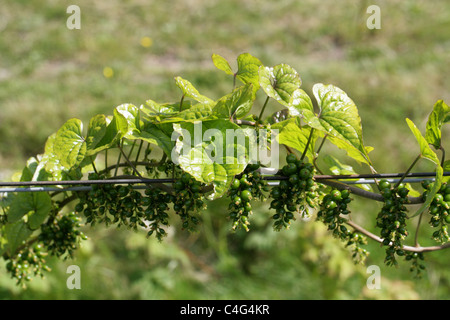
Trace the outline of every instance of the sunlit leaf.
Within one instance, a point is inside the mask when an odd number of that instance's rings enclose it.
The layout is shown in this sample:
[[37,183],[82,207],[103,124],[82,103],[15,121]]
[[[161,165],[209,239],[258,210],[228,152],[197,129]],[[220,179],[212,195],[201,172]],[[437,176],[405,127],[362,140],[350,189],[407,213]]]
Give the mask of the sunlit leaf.
[[441,146],[441,127],[445,122],[446,118],[450,116],[450,108],[442,101],[444,100],[440,100],[435,103],[433,110],[429,116],[426,126],[425,138],[428,143],[433,145],[438,150]]
[[332,85],[324,85],[319,83],[313,86],[313,92],[319,107],[319,113],[317,115],[307,108],[303,109],[304,121],[310,126],[327,134],[328,140],[340,148],[346,151],[348,155],[359,162],[371,165],[368,153],[368,149],[364,146],[361,121],[359,116],[357,107],[344,91]]
[[293,93],[300,87],[302,82],[298,73],[290,66],[286,64],[280,64],[273,67],[260,67],[259,72],[259,82],[262,88],[268,96],[274,99],[283,105],[288,106],[292,98]]

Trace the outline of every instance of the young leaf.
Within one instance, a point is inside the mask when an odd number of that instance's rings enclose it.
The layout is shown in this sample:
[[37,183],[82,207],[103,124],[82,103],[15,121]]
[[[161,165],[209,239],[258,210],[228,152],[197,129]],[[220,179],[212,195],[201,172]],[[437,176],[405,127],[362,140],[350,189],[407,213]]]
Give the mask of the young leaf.
[[242,53],[237,57],[237,61],[238,69],[234,74],[232,69],[226,59],[217,54],[212,54],[212,59],[215,66],[226,73],[233,76],[238,79],[245,84],[253,84],[252,91],[254,97],[260,86],[259,83],[259,69],[262,64],[260,60],[248,53]]
[[200,94],[196,88],[192,85],[192,83],[178,76],[179,77],[175,77],[175,81],[177,86],[182,90],[183,96],[193,99],[198,102],[202,103],[203,104],[212,104],[215,102],[209,98],[205,96]]
[[170,156],[170,154],[174,146],[174,141],[172,141],[170,136],[165,133],[158,125],[150,123],[145,123],[141,130],[135,130],[127,137],[130,139],[140,139],[160,147],[165,153]]
[[440,189],[441,186],[443,181],[443,168],[438,164],[436,167],[436,173],[435,180],[431,189],[428,193],[427,196],[426,200],[424,202],[419,208],[410,218],[417,216],[423,212],[430,205],[433,200],[434,197]]
[[25,241],[30,237],[33,231],[29,229],[26,223],[22,220],[18,220],[17,222],[11,223],[6,224],[3,228],[3,234],[6,239],[7,243],[6,245],[7,249],[6,250],[10,256],[15,255],[16,251],[23,243]]
[[253,85],[250,83],[236,89],[231,93],[225,96],[219,100],[216,104],[213,109],[213,114],[220,118],[226,118],[230,119],[233,117],[240,118],[246,115],[250,110],[253,104],[254,99],[253,90]]
[[288,106],[291,100],[293,93],[300,87],[302,82],[298,73],[293,68],[286,64],[282,64],[272,67],[267,67],[261,66],[259,70],[259,82],[261,86],[267,95],[282,104]]
[[[153,120],[159,121],[163,118],[173,115],[180,112],[180,102],[174,103],[168,103],[160,104],[152,100],[147,100],[145,106],[141,106],[140,109],[142,111]],[[184,100],[182,106],[181,111],[191,108],[192,105],[190,100]]]
[[82,162],[86,155],[87,146],[84,138],[82,135],[82,128],[83,126],[81,120],[77,119],[70,119],[58,130],[55,139],[53,148],[55,153],[59,160],[62,165],[68,168],[72,167],[77,166]]
[[292,94],[288,106],[289,112],[291,116],[302,116],[303,112],[304,108],[305,109],[313,113],[314,112],[314,108],[311,99],[304,90],[300,89],[296,89]]
[[21,192],[14,196],[8,212],[8,222],[13,223],[21,219],[23,216],[28,215],[28,223],[29,227],[33,230],[38,228],[44,221],[50,212],[52,205],[51,199],[48,193],[42,192],[35,192],[31,193]]
[[259,69],[262,65],[261,61],[248,53],[243,53],[238,56],[237,61],[238,66],[238,70],[235,75],[237,79],[238,79],[245,84],[252,84],[253,93],[255,94],[258,90],[260,86],[259,83]]
[[438,150],[441,146],[441,128],[444,123],[446,118],[450,116],[450,108],[442,101],[444,100],[440,100],[435,103],[433,110],[429,116],[426,126],[425,138],[428,143],[433,145]]
[[127,130],[125,135],[123,136],[126,138],[133,134],[134,131],[140,131],[141,124],[140,115],[140,109],[135,106],[131,104],[123,104],[119,106],[114,109],[119,113],[126,119],[127,125]]
[[123,115],[115,108],[113,112],[114,116],[111,118],[105,118],[108,123],[104,134],[102,138],[96,145],[94,149],[87,150],[87,156],[91,156],[101,151],[112,147],[116,145],[120,140],[128,131],[128,122],[124,115]]
[[[173,152],[171,158],[174,162],[179,164],[182,169],[190,174],[197,180],[206,184],[213,184],[214,188],[214,192],[209,197],[213,199],[218,198],[224,195],[234,176],[242,172],[245,168],[248,162],[248,152],[245,135],[240,136],[244,142],[240,141],[239,135],[240,127],[227,120],[213,120],[193,123],[179,123],[173,124],[174,130],[182,139],[176,139],[176,147]],[[238,137],[236,141],[230,139],[235,132]]]
[[324,85],[319,83],[313,86],[313,92],[319,107],[319,114],[316,115],[308,108],[303,109],[304,121],[310,126],[327,134],[328,140],[341,149],[347,151],[348,155],[358,161],[366,164],[371,165],[367,149],[364,145],[363,141],[361,121],[359,116],[357,107],[344,91],[332,85]]
[[105,115],[101,114],[95,116],[90,119],[89,125],[86,138],[87,147],[88,151],[90,149],[94,149],[99,142],[101,141],[104,136],[106,132],[107,124],[107,120]]
[[414,135],[416,139],[419,144],[421,157],[427,159],[431,161],[437,165],[440,165],[440,161],[435,152],[430,148],[428,143],[426,139],[424,138],[419,130],[416,126],[411,120],[407,118],[406,121],[410,129]]
[[[302,153],[304,152],[307,142],[311,132],[311,128],[304,126],[305,127],[300,126],[300,122],[299,118],[290,118],[292,119],[285,120],[272,125],[271,128],[279,130],[278,134],[276,138],[279,144],[282,144],[292,148]],[[314,148],[318,135],[317,130],[313,135],[313,137],[309,145],[306,155],[311,161],[314,157]]]
[[217,54],[213,54],[212,57],[213,64],[220,70],[221,70],[230,75],[234,75],[234,74],[227,60],[221,56]]
[[410,129],[414,135],[416,139],[419,144],[421,157],[433,162],[436,166],[436,176],[433,185],[432,189],[428,192],[426,200],[412,217],[416,216],[422,213],[431,203],[434,197],[439,190],[441,186],[443,177],[443,169],[440,164],[440,161],[435,152],[430,148],[428,143],[426,139],[422,135],[420,131],[416,126],[411,120],[407,118],[406,121]]

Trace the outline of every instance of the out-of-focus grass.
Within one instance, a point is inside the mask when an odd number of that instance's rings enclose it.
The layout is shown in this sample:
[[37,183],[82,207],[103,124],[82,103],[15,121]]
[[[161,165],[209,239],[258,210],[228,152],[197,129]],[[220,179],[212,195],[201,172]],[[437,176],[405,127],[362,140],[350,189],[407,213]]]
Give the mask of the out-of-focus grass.
[[[42,152],[46,137],[59,128],[69,118],[76,117],[86,121],[97,113],[110,114],[115,106],[127,102],[139,105],[148,99],[165,102],[178,101],[180,93],[172,78],[179,75],[191,81],[204,94],[216,99],[228,92],[232,85],[232,79],[214,68],[210,58],[212,53],[221,54],[233,63],[239,53],[248,52],[257,57],[266,65],[288,63],[301,74],[304,89],[310,93],[313,84],[319,82],[335,84],[345,90],[358,106],[363,125],[366,144],[376,148],[370,155],[378,172],[403,172],[416,156],[418,149],[404,119],[408,117],[422,128],[433,105],[438,99],[450,100],[448,64],[450,60],[450,4],[444,1],[436,2],[421,0],[395,1],[289,1],[206,1],[200,0],[159,2],[142,0],[93,2],[85,0],[76,1],[81,9],[81,30],[67,30],[66,25],[68,1],[10,1],[0,7],[0,166],[3,170],[20,170],[28,157]],[[212,242],[196,247],[214,267],[223,268],[225,280],[212,285],[194,270],[198,270],[174,242],[164,247],[173,249],[166,260],[158,255],[162,244],[136,245],[139,250],[151,250],[150,258],[160,261],[158,265],[128,255],[140,251],[101,247],[100,243],[115,244],[109,232],[95,234],[94,254],[87,251],[80,254],[79,261],[85,263],[90,277],[103,279],[105,298],[190,298],[183,294],[198,289],[194,297],[251,297],[271,298],[264,288],[269,286],[274,298],[305,298],[304,293],[315,293],[309,298],[363,297],[357,293],[331,286],[335,274],[331,273],[321,281],[321,272],[314,269],[314,257],[291,258],[297,247],[289,247],[279,253],[278,266],[265,263],[255,264],[253,273],[274,275],[270,281],[230,273],[227,265],[239,270],[230,251],[219,259],[207,248]],[[442,297],[448,294],[448,277],[443,270],[448,260],[436,253],[431,255],[433,263],[428,284],[391,283],[391,288],[399,286],[409,292],[421,293],[421,298]],[[366,8],[373,3],[381,7],[381,30],[366,29]],[[98,288],[85,288],[79,295],[62,290],[59,294],[75,298],[96,298],[99,293]],[[37,287],[37,294],[55,297],[56,278]],[[259,249],[256,261],[275,251],[276,240],[264,250]],[[291,278],[303,278],[304,286],[287,288]],[[356,211],[373,215],[377,208],[368,208],[361,204]],[[393,279],[403,272],[386,268],[382,272]],[[141,37],[150,37],[153,43],[148,48],[141,45]],[[126,294],[117,288],[135,286],[136,292]],[[373,255],[372,263],[379,263],[383,258],[383,252]],[[230,247],[239,245],[240,239],[230,235]],[[267,112],[282,108],[271,100]],[[194,274],[175,273],[181,266],[185,267]],[[110,67],[114,74],[108,78],[103,73],[105,67]],[[294,231],[292,237],[302,245],[302,238]],[[421,162],[416,169],[429,169],[429,164]],[[434,283],[442,284],[436,292],[429,291]],[[34,289],[17,297],[32,297]],[[277,235],[283,244],[290,235]],[[55,273],[64,278],[64,270],[56,268]],[[97,256],[114,266],[102,265]],[[311,260],[311,266],[294,267]],[[323,291],[308,290],[315,286],[322,286]],[[253,292],[245,291],[253,283]],[[117,261],[115,254],[126,261]],[[256,237],[256,233],[241,241]],[[286,269],[287,277],[279,269]],[[151,268],[155,273],[141,269]],[[136,268],[129,267],[130,260]]]

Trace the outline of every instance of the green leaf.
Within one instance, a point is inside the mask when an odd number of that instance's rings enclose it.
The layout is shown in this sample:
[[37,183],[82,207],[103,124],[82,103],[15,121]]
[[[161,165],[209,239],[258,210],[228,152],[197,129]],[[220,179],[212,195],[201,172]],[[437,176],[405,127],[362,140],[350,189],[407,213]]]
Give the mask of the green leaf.
[[[279,144],[282,144],[292,148],[302,153],[304,152],[307,142],[311,132],[311,128],[304,126],[300,126],[300,122],[299,118],[292,118],[287,120],[276,123],[270,127],[274,130],[278,130],[278,135],[275,136]],[[315,142],[318,137],[317,130],[313,135],[312,139],[309,145],[306,155],[311,161],[314,157],[314,150]]]
[[[62,172],[67,169],[63,166],[62,166],[59,159],[54,152],[54,143],[56,136],[56,132],[48,137],[45,146],[45,150],[43,155],[42,155],[40,163],[44,166],[46,172],[50,174],[53,180],[57,181],[62,180]],[[40,180],[42,179],[37,179]]]
[[105,115],[101,114],[95,116],[90,119],[89,125],[86,138],[85,140],[87,144],[88,154],[90,150],[94,149],[97,145],[103,138],[106,132],[107,124],[107,120]]
[[49,194],[44,192],[33,192],[33,209],[28,218],[28,224],[30,229],[33,230],[37,229],[45,220],[49,214],[52,208],[52,203],[51,198]]
[[127,129],[125,134],[124,135],[125,139],[132,135],[134,131],[140,131],[141,126],[140,113],[140,109],[135,106],[131,104],[123,104],[119,106],[114,109],[119,113],[126,119],[127,125]]
[[261,61],[255,57],[248,53],[243,53],[238,56],[237,61],[238,66],[238,70],[235,75],[237,79],[241,81],[245,84],[252,84],[253,94],[255,94],[258,90],[260,86],[259,81],[259,69],[262,65]]
[[202,104],[212,104],[215,102],[214,101],[205,96],[200,94],[196,88],[192,85],[192,83],[178,76],[179,77],[175,77],[175,81],[177,86],[182,90],[183,96],[193,99],[198,102]]
[[221,70],[230,75],[234,75],[234,74],[227,60],[221,56],[217,54],[213,54],[212,57],[213,64],[220,70]]
[[56,156],[57,156],[63,166],[69,168],[80,165],[86,155],[87,146],[85,140],[82,135],[82,130],[83,126],[81,120],[77,119],[70,119],[59,129],[56,135],[53,148]]
[[436,175],[435,180],[431,189],[428,193],[425,201],[419,208],[410,218],[412,218],[419,215],[430,205],[433,200],[434,197],[440,189],[443,181],[443,168],[438,164],[436,167]]
[[7,250],[6,250],[9,254],[11,256],[15,255],[16,251],[31,235],[33,231],[29,229],[27,225],[22,219],[14,223],[10,223],[6,224],[3,228],[3,236],[7,242],[6,247],[7,245]]
[[199,104],[194,105],[190,108],[183,111],[177,113],[171,116],[163,118],[156,122],[160,124],[167,123],[185,122],[189,122],[211,120],[218,118],[213,114],[213,109],[212,105],[208,104]]
[[410,129],[413,133],[420,147],[420,153],[421,157],[427,159],[431,161],[437,165],[440,165],[440,161],[435,152],[430,148],[428,143],[427,141],[422,135],[420,131],[416,126],[411,120],[407,118],[406,121]]
[[48,193],[42,192],[37,192],[29,193],[25,192],[21,192],[14,196],[9,209],[8,214],[8,222],[13,223],[20,220],[26,215],[28,215],[28,222],[30,229],[34,230],[40,226],[49,214],[52,207],[52,202],[50,197]]
[[128,122],[125,116],[123,115],[115,108],[113,112],[115,114],[111,117],[106,118],[107,124],[108,122],[105,133],[100,141],[96,144],[95,149],[90,149],[88,153],[89,155],[93,155],[103,150],[108,149],[112,147],[117,145],[117,144],[123,136],[127,134],[128,130]]
[[[223,196],[227,190],[234,176],[242,172],[245,168],[248,162],[248,156],[247,139],[240,128],[228,120],[211,120],[194,123],[180,123],[174,124],[174,130],[182,139],[177,139],[176,146],[172,155],[172,161],[178,164],[184,171],[189,173],[197,180],[206,184],[213,184],[214,188],[214,192],[209,197],[213,199]],[[240,137],[231,141],[232,133],[243,133]],[[241,137],[244,142],[240,141]]]
[[288,106],[289,112],[291,116],[302,116],[305,109],[311,112],[312,113],[314,112],[314,108],[311,99],[307,93],[304,90],[300,89],[296,89],[292,94]]
[[438,150],[441,146],[441,128],[445,121],[450,115],[450,108],[442,101],[444,100],[440,100],[435,103],[433,110],[430,114],[426,126],[426,131],[425,138],[428,143],[433,145]]
[[411,120],[407,118],[406,121],[410,129],[414,135],[416,139],[419,144],[421,157],[433,162],[436,166],[436,176],[433,185],[432,189],[428,192],[426,200],[412,217],[414,217],[422,213],[431,203],[434,197],[439,190],[441,186],[443,178],[443,169],[440,164],[440,161],[436,154],[430,147],[426,139],[422,135],[420,131],[417,127]]
[[319,83],[313,86],[313,92],[318,103],[319,109],[319,114],[315,115],[312,111],[307,108],[303,109],[304,121],[310,126],[327,134],[328,140],[341,149],[347,151],[347,154],[359,162],[371,165],[368,153],[368,149],[364,146],[363,139],[361,122],[356,105],[347,95],[344,91],[332,85],[324,85]]
[[[328,166],[328,168],[333,175],[352,175],[357,174],[354,170],[352,166],[344,164],[342,164],[339,160],[334,157],[330,155],[325,155],[323,159],[323,160]],[[367,191],[372,191],[371,185],[367,184],[355,184],[355,186]],[[349,179],[346,181],[357,181],[357,179]]]
[[253,90],[253,86],[250,82],[249,84],[237,88],[231,93],[225,96],[219,100],[212,110],[214,115],[218,116],[220,118],[229,118],[229,119],[233,117],[237,118],[241,118],[249,112],[252,107],[254,99]]
[[191,101],[187,100],[184,100],[180,111],[180,103],[168,103],[160,104],[152,100],[147,100],[145,106],[141,106],[141,110],[152,119],[159,121],[163,118],[170,116],[172,116],[177,113],[184,110],[188,109],[192,107]]
[[238,70],[234,73],[231,67],[226,59],[221,56],[217,54],[212,54],[212,59],[215,66],[226,73],[233,76],[238,79],[245,84],[252,84],[252,92],[254,97],[260,86],[259,81],[259,69],[262,64],[260,60],[248,53],[241,53],[237,58],[237,64]]
[[259,70],[259,82],[262,88],[268,96],[274,99],[283,105],[288,106],[292,98],[293,93],[300,87],[302,82],[298,73],[293,68],[286,64],[281,64],[273,67],[265,67],[261,66]]
[[175,144],[175,142],[171,140],[171,136],[167,135],[164,131],[160,129],[160,126],[150,123],[145,123],[141,130],[134,130],[132,134],[127,137],[130,139],[140,139],[160,147],[165,153],[169,156]]

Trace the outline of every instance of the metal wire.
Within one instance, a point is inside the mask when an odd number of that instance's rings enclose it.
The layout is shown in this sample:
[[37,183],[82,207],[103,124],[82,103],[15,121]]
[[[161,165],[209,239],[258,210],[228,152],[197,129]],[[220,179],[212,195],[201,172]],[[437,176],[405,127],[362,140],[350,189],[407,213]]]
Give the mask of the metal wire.
[[[131,179],[116,179],[94,180],[76,180],[54,181],[31,181],[9,182],[0,182],[0,193],[21,192],[39,192],[90,191],[93,184],[122,184],[135,185],[134,188],[139,189],[144,189],[147,187],[139,184],[172,183],[176,180],[170,178],[156,179],[145,179],[136,177]],[[314,176],[315,180],[343,180],[347,184],[374,184],[376,178],[384,178],[391,182],[396,182],[405,174],[399,173],[391,173],[389,174],[369,174],[347,175],[320,175]],[[424,180],[429,180],[434,181],[435,172],[422,172],[420,173],[409,173],[403,181],[406,183],[419,183]],[[269,181],[269,185],[276,185],[279,181],[288,179],[289,177],[277,175],[264,176],[268,174],[275,174],[280,171],[277,169],[265,168],[263,172],[263,179]],[[450,172],[444,172],[444,176],[450,176]],[[63,188],[61,186],[70,186]]]

